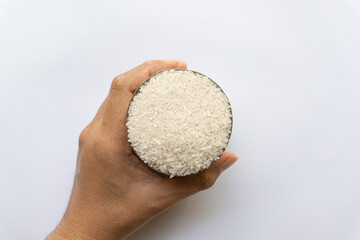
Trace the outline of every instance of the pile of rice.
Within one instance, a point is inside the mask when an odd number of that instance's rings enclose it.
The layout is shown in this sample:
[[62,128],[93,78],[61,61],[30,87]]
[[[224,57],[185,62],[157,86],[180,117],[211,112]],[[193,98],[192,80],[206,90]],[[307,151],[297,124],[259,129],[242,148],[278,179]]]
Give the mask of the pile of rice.
[[174,69],[162,71],[154,75],[142,84],[135,92],[128,108],[127,124],[128,138],[135,153],[142,161],[155,170],[171,177],[193,174],[208,168],[211,164],[217,160],[224,151],[229,141],[232,125],[232,117],[230,103],[220,87],[207,77],[201,74],[189,70]]

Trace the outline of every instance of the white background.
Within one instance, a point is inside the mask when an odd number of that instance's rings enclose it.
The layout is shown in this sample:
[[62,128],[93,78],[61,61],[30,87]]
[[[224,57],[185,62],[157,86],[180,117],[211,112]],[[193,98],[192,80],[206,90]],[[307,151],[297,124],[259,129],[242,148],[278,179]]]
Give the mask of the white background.
[[187,60],[189,68],[207,74],[222,87],[232,103],[234,118],[233,135],[228,149],[238,154],[240,160],[221,176],[213,188],[182,201],[135,233],[130,239],[169,239],[316,240],[360,240],[360,4],[358,0],[318,1],[310,0],[182,1],[38,1],[2,1],[0,8],[0,239],[42,239],[54,228],[64,212],[70,192],[75,168],[78,134],[91,119],[107,93],[112,77],[149,59],[176,58]]

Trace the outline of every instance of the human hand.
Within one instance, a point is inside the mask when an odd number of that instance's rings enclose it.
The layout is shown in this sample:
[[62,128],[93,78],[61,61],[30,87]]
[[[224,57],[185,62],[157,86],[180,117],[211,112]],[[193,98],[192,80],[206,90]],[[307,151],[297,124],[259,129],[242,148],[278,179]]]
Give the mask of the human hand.
[[232,165],[238,159],[234,153],[226,152],[208,169],[198,174],[181,177],[170,178],[160,174],[149,168],[135,156],[128,141],[125,122],[128,105],[133,93],[140,84],[156,72],[167,69],[178,68],[186,69],[186,63],[173,59],[148,61],[137,67],[114,78],[112,82],[109,94],[93,119],[80,135],[79,142],[79,149],[76,170],[73,187],[67,209],[62,220],[53,232],[46,239],[123,239],[171,205],[188,196],[212,186],[222,171]]

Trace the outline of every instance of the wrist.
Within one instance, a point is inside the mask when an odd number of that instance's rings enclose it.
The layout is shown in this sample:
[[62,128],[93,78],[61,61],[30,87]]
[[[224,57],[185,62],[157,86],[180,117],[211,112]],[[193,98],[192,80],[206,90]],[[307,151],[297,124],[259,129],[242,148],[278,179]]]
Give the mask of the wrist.
[[[166,194],[159,197],[154,198],[153,194],[147,190],[143,191],[139,191],[135,194],[130,194],[126,196],[112,198],[110,195],[107,199],[99,198],[94,195],[87,195],[85,199],[83,194],[79,195],[79,191],[75,187],[69,201],[68,207],[62,219],[54,231],[48,237],[49,240],[56,239],[73,239],[71,240],[84,239],[88,240],[97,239],[122,239],[128,236],[165,209],[174,202],[177,197],[170,197]],[[144,196],[139,199],[138,194]],[[137,190],[138,188],[133,186]]]
[[152,218],[150,215],[143,213],[141,208],[134,209],[130,207],[126,209],[121,205],[113,205],[110,201],[107,203],[97,204],[97,206],[91,206],[81,205],[81,208],[75,207],[74,204],[69,203],[68,208],[62,219],[58,225],[48,237],[47,240],[57,239],[64,240],[73,240],[82,239],[86,240],[101,239],[123,239],[128,236]]
[[84,228],[80,226],[73,223],[67,221],[63,218],[54,230],[50,233],[46,239],[47,240],[94,240],[95,238],[90,236],[84,232]]

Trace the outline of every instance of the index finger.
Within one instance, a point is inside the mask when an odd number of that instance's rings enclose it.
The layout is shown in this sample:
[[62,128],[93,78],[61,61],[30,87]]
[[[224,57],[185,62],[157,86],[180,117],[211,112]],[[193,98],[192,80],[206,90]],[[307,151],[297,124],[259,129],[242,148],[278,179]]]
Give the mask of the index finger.
[[105,105],[104,107],[103,120],[102,122],[105,127],[112,130],[117,129],[116,133],[117,132],[123,132],[126,136],[126,129],[125,125],[127,108],[130,100],[135,90],[147,79],[152,75],[162,70],[177,68],[186,69],[187,65],[184,61],[173,59],[166,59],[164,60],[154,60],[148,61],[130,70],[115,77],[111,85],[110,91]]
[[129,90],[132,94],[147,78],[158,72],[163,70],[177,68],[186,69],[187,65],[186,62],[175,59],[166,59],[164,60],[153,60],[147,61],[140,65],[128,71],[117,76],[114,80],[111,88],[116,90],[119,87],[125,87],[125,90]]

